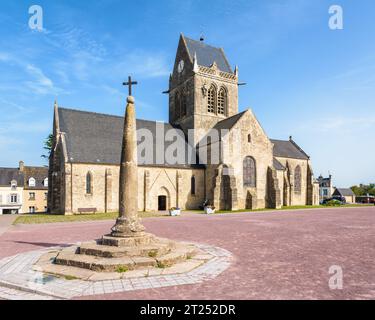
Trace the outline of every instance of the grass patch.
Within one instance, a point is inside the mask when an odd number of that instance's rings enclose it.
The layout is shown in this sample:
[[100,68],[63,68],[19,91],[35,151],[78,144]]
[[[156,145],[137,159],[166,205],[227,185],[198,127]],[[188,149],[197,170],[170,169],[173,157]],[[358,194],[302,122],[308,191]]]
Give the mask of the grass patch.
[[64,276],[65,280],[77,280],[78,278],[74,276],[73,276],[68,275]]
[[[280,209],[262,208],[264,209],[256,209],[252,210],[250,209],[232,210],[234,211],[226,210],[218,210],[213,214],[222,214],[239,213],[243,213],[247,212],[252,213],[258,212],[277,211],[297,210],[306,209],[314,209],[335,208],[356,207],[373,206],[373,204],[367,205],[369,204],[347,204],[345,205],[336,206],[316,205],[310,205],[288,206],[284,206]],[[200,210],[192,210],[189,212],[200,214],[205,214],[204,211]]]
[[119,273],[124,273],[130,270],[129,269],[129,268],[125,266],[119,266],[116,268],[116,272]]
[[157,255],[157,251],[153,250],[154,251],[149,251],[148,254],[149,257],[152,258],[156,257]]
[[[67,215],[45,214],[28,214],[20,215],[13,223],[14,225],[19,224],[41,224],[48,223],[71,222],[98,221],[101,220],[115,220],[118,216],[118,212],[112,213],[105,213],[87,214]],[[161,214],[157,212],[139,212],[139,216],[142,218],[169,216],[168,214]]]
[[159,261],[157,261],[157,267],[160,268],[166,268],[167,266],[161,262]]
[[[19,224],[41,224],[50,223],[73,222],[95,221],[106,220],[115,220],[118,216],[118,212],[112,213],[105,213],[87,214],[67,215],[45,214],[25,214],[18,216],[16,220],[13,223],[14,225]],[[346,204],[348,205],[334,206],[326,206],[322,205],[312,206],[295,206],[283,207],[280,209],[257,209],[253,210],[245,209],[232,211],[224,210],[220,210],[215,212],[214,214],[225,214],[247,212],[259,212],[276,211],[289,210],[310,209],[327,208],[350,207],[356,207],[373,206],[373,204]],[[169,217],[169,213],[147,212],[139,212],[139,216],[142,218],[159,217]],[[200,214],[204,214],[204,211],[200,210],[189,210],[185,212],[188,212]]]

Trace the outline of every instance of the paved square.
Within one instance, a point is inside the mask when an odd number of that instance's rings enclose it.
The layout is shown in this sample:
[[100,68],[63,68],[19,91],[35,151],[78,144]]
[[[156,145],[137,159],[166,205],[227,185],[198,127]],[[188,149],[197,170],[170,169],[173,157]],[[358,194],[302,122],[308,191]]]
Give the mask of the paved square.
[[[333,208],[327,209],[215,215],[209,216],[194,214],[186,214],[180,217],[170,218],[145,218],[144,223],[149,231],[160,236],[201,243],[223,248],[231,252],[234,258],[229,268],[212,280],[191,284],[190,279],[185,279],[185,284],[160,288],[142,289],[142,284],[123,283],[124,287],[137,286],[140,290],[105,294],[106,290],[105,286],[101,288],[102,294],[91,296],[94,291],[88,291],[88,299],[274,299],[375,299],[375,206],[362,208]],[[67,223],[44,225],[21,225],[11,228],[0,237],[0,259],[19,253],[62,245],[66,245],[99,237],[112,225],[112,221]],[[328,285],[330,275],[328,271],[331,265],[341,266],[343,270],[343,290],[331,290]]]

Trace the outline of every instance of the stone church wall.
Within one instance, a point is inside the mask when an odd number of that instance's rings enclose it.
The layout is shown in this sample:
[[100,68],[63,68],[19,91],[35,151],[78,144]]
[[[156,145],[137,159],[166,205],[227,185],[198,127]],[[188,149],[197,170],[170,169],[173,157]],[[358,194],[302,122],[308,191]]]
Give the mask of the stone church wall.
[[[245,114],[232,130],[231,139],[228,152],[230,162],[234,167],[237,180],[238,196],[238,204],[240,208],[246,208],[246,203],[249,191],[251,196],[257,199],[251,203],[257,205],[251,209],[265,208],[267,205],[266,199],[267,191],[267,168],[273,164],[273,158],[272,145],[268,138],[263,131],[251,110],[248,110]],[[243,162],[246,156],[250,156],[254,158],[256,165],[256,188],[248,188],[244,186],[243,175]],[[241,145],[239,149],[238,139],[235,136],[240,133]],[[247,140],[250,134],[250,142]]]
[[[298,159],[286,158],[276,157],[277,160],[285,167],[287,167],[287,163],[291,171],[290,180],[292,185],[291,196],[291,201],[290,205],[306,205],[307,193],[307,184],[308,164],[308,160]],[[301,167],[301,192],[296,192],[294,184],[294,176],[295,170],[298,165]],[[279,183],[280,188],[284,183]]]
[[[229,173],[233,174],[235,178],[237,196],[236,205],[238,209],[254,209],[265,208],[267,205],[267,177],[268,167],[272,166],[273,160],[272,144],[260,126],[251,110],[248,110],[231,130],[227,136],[223,138],[223,164],[228,166],[230,169]],[[243,175],[243,162],[246,156],[254,157],[256,165],[256,188],[244,186]],[[216,179],[218,165],[209,165],[206,172],[207,180],[208,199],[212,202],[219,203],[214,199],[215,195],[214,188],[217,187],[214,182],[222,181],[223,179]],[[216,195],[221,194],[216,191]]]
[[[203,202],[205,198],[204,170],[200,169],[183,169],[152,167],[138,167],[138,207],[140,211],[154,211],[158,210],[158,195],[167,196],[167,209],[174,206],[178,206],[184,209],[197,209]],[[67,164],[68,170],[65,181],[66,187],[65,214],[78,213],[80,208],[96,208],[97,212],[118,212],[119,174],[119,166],[109,165],[85,164]],[[92,176],[92,194],[86,194],[86,176],[89,171]],[[195,195],[191,195],[191,179],[194,174],[195,180]]]

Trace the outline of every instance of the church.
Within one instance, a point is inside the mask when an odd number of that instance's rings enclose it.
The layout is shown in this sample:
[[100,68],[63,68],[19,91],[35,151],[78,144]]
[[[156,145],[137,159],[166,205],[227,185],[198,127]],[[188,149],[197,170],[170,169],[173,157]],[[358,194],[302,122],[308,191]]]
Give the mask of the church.
[[[222,48],[213,47],[202,41],[190,39],[181,34],[179,41],[173,70],[169,79],[169,123],[137,119],[138,155],[138,186],[133,189],[138,193],[138,211],[158,211],[176,207],[186,210],[198,209],[206,201],[218,210],[260,209],[299,205],[315,205],[319,203],[319,184],[314,178],[310,158],[291,137],[287,140],[270,140],[250,108],[239,113],[238,100],[238,67],[232,69]],[[48,212],[66,215],[87,212],[118,212],[119,174],[124,117],[63,108],[54,103],[53,144],[50,156],[48,206]],[[160,161],[156,155],[166,153],[176,142],[168,136],[171,132],[176,132],[189,152],[183,155],[184,161]],[[145,148],[144,137],[139,137],[140,132],[147,132],[151,141]],[[151,148],[152,161],[144,161],[144,154],[149,153],[146,148]],[[163,143],[159,143],[160,131],[163,136]],[[207,151],[206,156],[201,156],[203,149]]]

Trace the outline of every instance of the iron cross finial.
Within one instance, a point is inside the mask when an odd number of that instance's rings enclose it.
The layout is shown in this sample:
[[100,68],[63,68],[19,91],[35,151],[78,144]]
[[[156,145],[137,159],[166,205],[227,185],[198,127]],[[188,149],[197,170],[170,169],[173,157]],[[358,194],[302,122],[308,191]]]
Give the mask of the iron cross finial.
[[129,96],[132,96],[132,85],[136,85],[139,83],[136,81],[132,81],[131,76],[128,77],[128,82],[124,82],[123,84],[124,86],[128,86],[129,88]]

